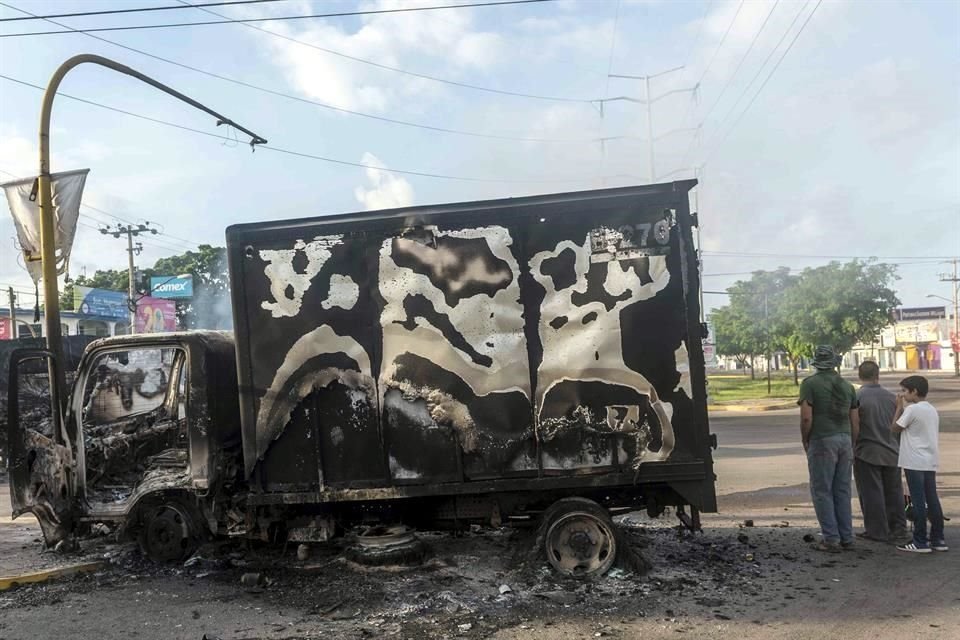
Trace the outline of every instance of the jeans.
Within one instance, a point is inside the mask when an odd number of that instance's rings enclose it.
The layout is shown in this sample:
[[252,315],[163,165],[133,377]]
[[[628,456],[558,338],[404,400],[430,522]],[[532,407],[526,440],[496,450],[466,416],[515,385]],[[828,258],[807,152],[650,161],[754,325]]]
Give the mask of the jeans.
[[[914,511],[914,527],[913,540],[914,544],[920,547],[927,547],[929,541],[936,543],[944,541],[944,517],[941,505],[936,490],[936,472],[904,469]],[[927,537],[927,520],[929,516],[931,524],[930,538]]]
[[853,450],[850,434],[837,434],[828,437],[810,440],[807,453],[811,495],[814,507],[821,529],[821,534],[824,542],[831,544],[853,542],[851,495],[851,480],[853,461]]

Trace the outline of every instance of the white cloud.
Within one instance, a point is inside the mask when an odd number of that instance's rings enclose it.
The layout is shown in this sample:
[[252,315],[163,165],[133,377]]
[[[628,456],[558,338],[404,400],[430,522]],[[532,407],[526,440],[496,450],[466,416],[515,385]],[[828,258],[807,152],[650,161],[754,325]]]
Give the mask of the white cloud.
[[370,167],[364,170],[369,187],[359,186],[355,188],[354,193],[356,200],[368,210],[404,207],[412,205],[414,201],[414,189],[407,180],[389,171],[384,163],[371,153],[365,152],[362,158],[363,163]]
[[[359,28],[352,29],[319,20],[301,28],[285,25],[271,26],[272,31],[359,59],[374,61],[384,65],[457,78],[466,72],[490,70],[503,60],[501,35],[474,28],[470,10],[416,12],[364,17]],[[416,77],[379,69],[279,38],[269,41],[274,63],[282,69],[295,89],[311,98],[348,109],[384,112],[399,98],[435,90]],[[408,8],[412,5],[430,5],[429,0],[380,0],[363,8]]]

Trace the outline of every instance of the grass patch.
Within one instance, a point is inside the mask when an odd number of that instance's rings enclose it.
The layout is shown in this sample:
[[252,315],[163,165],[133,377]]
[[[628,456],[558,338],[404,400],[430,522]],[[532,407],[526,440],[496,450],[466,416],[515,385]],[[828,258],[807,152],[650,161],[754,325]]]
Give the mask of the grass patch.
[[714,375],[708,376],[710,398],[712,402],[727,402],[747,400],[778,399],[796,399],[799,388],[794,385],[792,376],[788,377],[775,376],[771,377],[771,393],[767,394],[767,382],[765,376],[753,380],[747,375]]

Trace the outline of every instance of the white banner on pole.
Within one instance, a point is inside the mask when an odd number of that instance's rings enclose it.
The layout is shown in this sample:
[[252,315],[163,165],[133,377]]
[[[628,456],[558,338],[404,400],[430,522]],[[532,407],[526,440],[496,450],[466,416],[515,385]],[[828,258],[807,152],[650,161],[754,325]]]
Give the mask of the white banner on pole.
[[[36,191],[37,178],[28,178],[2,184],[17,231],[18,240],[24,256],[26,267],[34,282],[39,282],[42,276],[39,196]],[[71,249],[76,230],[82,194],[89,168],[51,174],[52,198],[56,228],[54,236],[56,256],[57,274],[65,274],[68,268]]]

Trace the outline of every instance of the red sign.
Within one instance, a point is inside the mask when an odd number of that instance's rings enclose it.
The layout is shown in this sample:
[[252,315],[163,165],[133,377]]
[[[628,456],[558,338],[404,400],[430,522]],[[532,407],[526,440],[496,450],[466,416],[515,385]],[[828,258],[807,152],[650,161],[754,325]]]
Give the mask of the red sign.
[[950,332],[950,336],[952,351],[955,353],[960,353],[960,335],[956,332]]
[[0,340],[9,340],[14,339],[13,329],[12,324],[10,319],[6,317],[0,317]]
[[146,296],[138,300],[135,321],[135,329],[137,333],[150,333],[175,331],[177,326],[176,315],[176,304],[174,300],[163,299]]

